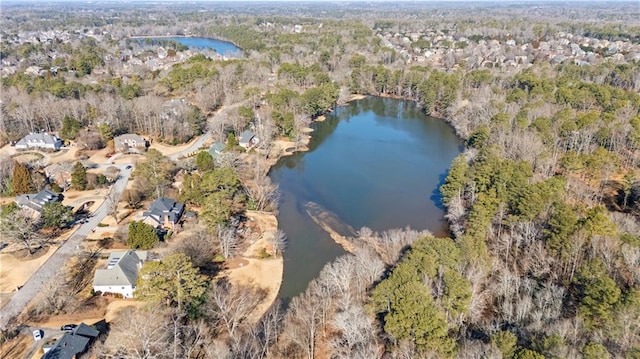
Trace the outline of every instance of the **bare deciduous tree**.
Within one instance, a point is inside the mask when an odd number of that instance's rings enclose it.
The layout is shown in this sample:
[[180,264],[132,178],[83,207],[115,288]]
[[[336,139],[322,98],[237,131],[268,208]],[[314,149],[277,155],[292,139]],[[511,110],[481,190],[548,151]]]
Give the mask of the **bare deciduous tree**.
[[429,235],[429,231],[416,231],[408,228],[402,229],[393,229],[387,230],[379,234],[377,233],[373,233],[369,228],[359,230],[359,239],[368,245],[377,252],[381,259],[387,264],[392,264],[397,261],[404,248],[412,243],[419,238]]
[[[286,315],[283,335],[286,340],[284,342],[283,354],[292,357],[301,357],[298,353],[289,352],[296,348],[301,351],[307,359],[313,359],[315,356],[316,342],[319,326],[321,322],[321,306],[318,300],[307,291],[298,297],[293,298]],[[287,344],[291,345],[295,348],[288,348]]]
[[199,267],[206,267],[211,263],[215,255],[215,251],[213,239],[206,227],[198,223],[191,230],[190,236],[186,238],[176,247],[176,252],[183,253],[189,257],[194,266]]
[[265,293],[258,289],[246,286],[238,285],[232,285],[227,282],[216,282],[209,290],[207,298],[207,303],[206,312],[209,317],[219,323],[218,326],[221,328],[231,337],[237,334],[238,328],[255,309],[256,305],[263,299]]
[[126,190],[125,190],[123,194],[122,195],[122,199],[127,202],[127,205],[131,208],[138,208],[143,198],[142,193],[142,192],[134,188]]
[[373,321],[367,315],[363,308],[358,305],[352,305],[345,310],[336,314],[333,319],[332,323],[338,333],[331,339],[330,346],[333,352],[331,357],[340,358],[376,358],[379,354]]
[[0,219],[0,232],[3,242],[8,243],[16,243],[24,246],[30,254],[32,254],[45,243],[46,238],[38,232],[35,220],[31,217],[23,210],[17,210],[5,217]]
[[68,285],[65,281],[65,274],[61,275],[56,275],[44,285],[41,291],[42,295],[39,303],[36,307],[39,313],[48,314],[56,314],[74,310],[77,304],[74,293],[70,290]]
[[225,341],[217,339],[210,342],[204,347],[204,351],[207,358],[230,359],[234,358],[231,348],[227,345]]
[[94,131],[84,130],[86,131],[81,131],[77,138],[78,144],[83,148],[91,150],[96,150],[104,147],[105,145],[102,138],[100,134]]
[[261,357],[269,357],[271,348],[277,345],[284,313],[282,312],[281,302],[275,302],[262,317],[253,330],[255,336],[260,338],[261,350]]
[[113,218],[117,225],[119,222],[118,211],[119,197],[118,193],[115,191],[110,191],[106,199],[106,203],[109,215]]
[[262,177],[258,178],[254,181],[254,186],[249,186],[249,193],[252,198],[256,201],[256,210],[267,210],[276,208],[280,195],[278,188],[278,185],[274,184],[268,176],[262,174]]
[[13,173],[13,169],[15,161],[11,158],[7,156],[8,157],[0,157],[0,193],[5,193],[9,187]]
[[236,233],[235,228],[228,227],[218,226],[217,234],[217,238],[219,247],[220,254],[225,258],[229,258],[233,256],[239,248],[240,244],[240,240]]
[[169,356],[172,353],[171,346],[167,344],[172,341],[170,333],[167,326],[168,324],[167,315],[164,309],[159,305],[148,305],[144,307],[135,309],[131,308],[124,309],[113,322],[112,333],[105,344],[105,348],[115,357],[134,358],[160,358]]
[[271,238],[270,236],[269,238],[271,247],[272,247],[274,257],[275,256],[282,255],[286,247],[287,238],[285,233],[281,230],[278,229]]

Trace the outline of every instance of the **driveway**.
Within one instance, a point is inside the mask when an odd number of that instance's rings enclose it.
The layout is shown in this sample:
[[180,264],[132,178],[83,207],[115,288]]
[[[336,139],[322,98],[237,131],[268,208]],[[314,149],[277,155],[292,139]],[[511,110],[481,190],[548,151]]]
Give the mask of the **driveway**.
[[[25,309],[27,305],[50,279],[56,274],[60,274],[60,270],[68,259],[80,251],[80,245],[87,236],[108,214],[109,210],[107,200],[94,212],[94,215],[85,223],[78,227],[68,240],[59,247],[56,251],[34,274],[0,311],[0,328],[6,328],[10,320],[18,315]],[[126,187],[129,178],[134,167],[126,168],[126,164],[114,165],[120,169],[120,175],[112,187],[110,192],[116,192],[119,199]]]
[[[32,343],[31,347],[28,353],[23,357],[29,359],[33,357],[40,348],[47,342],[53,339],[57,339],[62,336],[65,332],[60,330],[59,328],[53,328],[31,327],[26,327],[21,330],[21,333],[29,336]],[[36,342],[33,338],[33,331],[37,329],[43,330],[43,338]]]
[[[211,131],[207,131],[202,135],[190,146],[184,150],[168,156],[171,160],[176,161],[191,154],[192,153],[198,151],[203,145],[206,142],[211,138]],[[228,112],[246,104],[247,101],[243,101],[238,103],[237,103],[224,107],[212,116],[208,121],[211,122],[215,119],[225,117]]]

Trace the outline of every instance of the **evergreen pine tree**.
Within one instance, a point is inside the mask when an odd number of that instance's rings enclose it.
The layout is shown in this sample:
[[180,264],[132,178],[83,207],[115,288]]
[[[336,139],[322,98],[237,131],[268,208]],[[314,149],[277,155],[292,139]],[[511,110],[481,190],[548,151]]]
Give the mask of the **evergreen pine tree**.
[[13,195],[19,195],[29,193],[34,193],[35,189],[31,175],[27,166],[21,163],[16,161],[14,166],[12,184]]
[[88,181],[87,180],[87,173],[85,167],[79,161],[73,166],[73,171],[71,175],[72,179],[71,180],[73,188],[79,190],[85,190],[87,186]]

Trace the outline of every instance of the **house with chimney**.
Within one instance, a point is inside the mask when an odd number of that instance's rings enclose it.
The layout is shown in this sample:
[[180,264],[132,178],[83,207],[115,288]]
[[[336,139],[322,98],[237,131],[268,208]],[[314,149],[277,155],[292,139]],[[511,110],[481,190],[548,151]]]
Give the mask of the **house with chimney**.
[[148,211],[143,212],[144,220],[145,223],[151,222],[150,224],[166,229],[175,230],[176,226],[179,222],[185,210],[185,205],[167,197],[161,197],[152,202]]

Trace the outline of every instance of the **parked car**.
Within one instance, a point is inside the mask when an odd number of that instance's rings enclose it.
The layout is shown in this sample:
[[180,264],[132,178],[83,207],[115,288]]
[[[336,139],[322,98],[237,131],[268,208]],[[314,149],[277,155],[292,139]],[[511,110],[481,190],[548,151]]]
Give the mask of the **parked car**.
[[38,329],[37,329],[33,331],[33,336],[35,341],[38,341],[42,339],[42,334],[43,334],[42,330]]
[[60,330],[63,331],[69,331],[73,330],[78,326],[75,324],[68,324],[61,326]]
[[126,170],[127,168],[127,170],[132,168],[132,166],[131,165],[127,165],[125,168]]

